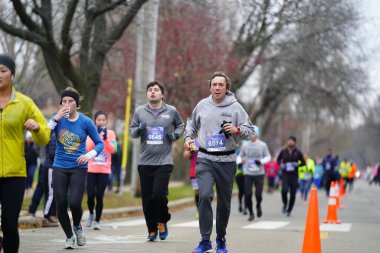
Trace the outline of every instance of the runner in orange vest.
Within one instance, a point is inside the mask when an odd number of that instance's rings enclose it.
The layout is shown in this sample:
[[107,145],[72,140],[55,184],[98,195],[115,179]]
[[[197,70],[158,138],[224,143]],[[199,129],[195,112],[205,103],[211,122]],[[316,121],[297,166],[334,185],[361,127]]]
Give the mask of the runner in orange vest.
[[353,188],[353,187],[355,176],[358,170],[357,165],[353,162],[351,160],[351,168],[348,174],[348,178],[347,182],[349,187],[349,192],[351,192]]

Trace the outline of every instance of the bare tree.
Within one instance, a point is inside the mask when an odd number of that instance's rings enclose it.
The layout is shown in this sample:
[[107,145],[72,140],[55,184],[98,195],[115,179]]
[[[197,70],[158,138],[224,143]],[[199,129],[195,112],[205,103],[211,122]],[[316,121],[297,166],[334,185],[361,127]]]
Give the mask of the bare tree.
[[[364,95],[368,89],[368,84],[361,65],[364,59],[360,53],[360,45],[355,38],[355,33],[359,20],[358,13],[348,0],[326,0],[282,1],[254,0],[244,2],[245,19],[238,33],[231,52],[232,57],[237,58],[239,63],[229,69],[234,81],[233,89],[238,89],[248,84],[258,91],[256,96],[246,100],[246,105],[252,119],[256,121],[260,118],[265,133],[273,119],[278,108],[283,105],[285,99],[289,98],[295,108],[302,113],[308,112],[314,115],[331,115],[335,117],[345,117],[351,108],[359,109],[358,102],[358,94]],[[256,73],[259,81],[252,83],[249,78]]]
[[[38,45],[41,50],[50,76],[57,90],[60,91],[67,86],[74,86],[81,94],[85,94],[86,98],[81,105],[84,111],[90,112],[96,96],[100,83],[103,67],[107,54],[116,41],[121,37],[124,31],[131,23],[139,10],[147,0],[98,0],[94,1],[84,0],[57,1],[53,0],[33,1],[11,0],[11,2],[20,22],[12,23],[10,19],[10,14],[6,13],[0,17],[0,29],[8,33]],[[121,19],[116,20],[110,18],[113,13],[122,13]]]

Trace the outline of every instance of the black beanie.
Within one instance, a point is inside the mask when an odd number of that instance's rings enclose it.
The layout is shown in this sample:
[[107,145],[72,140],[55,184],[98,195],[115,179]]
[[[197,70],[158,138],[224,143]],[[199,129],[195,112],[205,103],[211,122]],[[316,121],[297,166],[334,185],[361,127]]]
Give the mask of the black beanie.
[[4,65],[5,66],[10,69],[10,70],[13,76],[14,74],[15,76],[15,72],[16,66],[14,61],[13,58],[8,55],[4,54],[0,54],[0,64]]
[[80,97],[76,92],[69,90],[64,90],[61,94],[61,99],[60,104],[62,104],[62,101],[63,97],[67,97],[65,96],[71,97],[76,101],[77,107],[79,107],[79,103]]

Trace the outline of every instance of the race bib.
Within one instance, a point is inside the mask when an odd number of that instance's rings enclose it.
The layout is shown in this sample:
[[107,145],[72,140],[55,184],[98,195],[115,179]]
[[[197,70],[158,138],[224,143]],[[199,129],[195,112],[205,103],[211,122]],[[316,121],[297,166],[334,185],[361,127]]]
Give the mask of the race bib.
[[330,170],[331,168],[331,164],[330,163],[326,163],[326,170]]
[[154,145],[158,145],[163,144],[164,136],[164,128],[162,127],[147,127],[146,130],[147,140],[147,144]]
[[97,155],[97,156],[93,158],[94,164],[99,165],[104,165],[106,164],[106,160],[107,156],[105,151],[102,151],[102,152]]
[[285,164],[285,170],[289,172],[295,171],[295,168],[292,162],[289,162]]
[[255,160],[250,160],[247,164],[247,170],[250,172],[257,172],[261,169],[255,164]]
[[226,143],[226,139],[224,134],[219,134],[219,131],[214,131],[216,132],[207,133],[206,140],[206,147],[207,151],[212,152],[218,151],[222,151],[226,150],[226,146],[225,148]]
[[311,178],[311,174],[309,173],[305,173],[304,176],[305,181],[306,180],[310,180]]

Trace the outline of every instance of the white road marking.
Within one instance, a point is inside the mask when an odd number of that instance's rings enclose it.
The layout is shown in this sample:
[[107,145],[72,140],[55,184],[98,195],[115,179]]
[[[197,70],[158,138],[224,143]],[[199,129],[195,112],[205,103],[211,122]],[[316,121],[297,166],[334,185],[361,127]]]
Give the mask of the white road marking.
[[351,230],[352,224],[350,223],[343,223],[341,224],[322,224],[320,227],[320,231],[337,232],[349,232]]
[[[171,227],[179,227],[194,228],[198,228],[199,226],[199,221],[197,220],[189,222],[188,222],[176,224],[171,225]],[[213,224],[214,226],[216,222],[214,221],[216,220],[213,220]]]
[[256,223],[255,223],[242,227],[245,229],[256,229],[271,230],[275,230],[284,226],[288,225],[290,222],[272,221],[261,221]]
[[112,228],[116,228],[120,226],[121,227],[127,227],[138,226],[145,225],[146,223],[144,219],[135,219],[137,220],[132,220],[117,222],[105,223],[102,225],[107,226],[111,226]]
[[[146,236],[142,235],[136,235],[120,236],[100,235],[94,235],[96,236],[90,235],[86,235],[87,240],[86,244],[92,245],[97,244],[131,244],[146,243],[147,239]],[[64,240],[53,239],[55,240],[51,240],[51,242],[58,243],[64,243]]]

